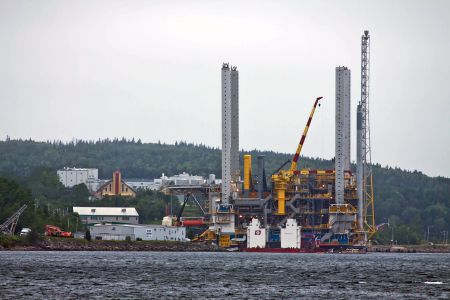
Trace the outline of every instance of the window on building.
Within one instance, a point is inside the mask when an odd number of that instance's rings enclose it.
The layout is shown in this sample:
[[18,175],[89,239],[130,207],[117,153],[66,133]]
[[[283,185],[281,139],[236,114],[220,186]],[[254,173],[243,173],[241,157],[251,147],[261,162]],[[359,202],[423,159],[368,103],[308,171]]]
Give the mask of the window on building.
[[122,220],[129,220],[129,217],[128,216],[124,216],[123,215]]

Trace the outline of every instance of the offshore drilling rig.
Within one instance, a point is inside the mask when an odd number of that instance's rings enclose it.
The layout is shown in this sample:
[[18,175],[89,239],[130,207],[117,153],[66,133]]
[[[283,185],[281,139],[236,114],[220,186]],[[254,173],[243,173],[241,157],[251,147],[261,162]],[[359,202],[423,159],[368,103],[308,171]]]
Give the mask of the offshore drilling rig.
[[[351,167],[350,101],[351,71],[345,67],[336,67],[335,169],[325,170],[297,169],[300,155],[316,110],[323,97],[316,98],[296,151],[292,159],[283,165],[268,178],[264,166],[264,156],[257,156],[257,173],[252,172],[252,155],[243,155],[243,175],[241,180],[239,165],[239,133],[238,116],[239,94],[237,68],[224,63],[222,67],[222,183],[220,192],[210,190],[208,195],[209,227],[198,239],[217,241],[221,247],[229,248],[234,246],[244,251],[299,252],[365,249],[376,230],[374,215],[373,181],[371,167],[369,104],[370,38],[368,31],[364,31],[361,40],[361,98],[357,107],[357,160],[356,177]],[[289,162],[288,168],[284,169]]]

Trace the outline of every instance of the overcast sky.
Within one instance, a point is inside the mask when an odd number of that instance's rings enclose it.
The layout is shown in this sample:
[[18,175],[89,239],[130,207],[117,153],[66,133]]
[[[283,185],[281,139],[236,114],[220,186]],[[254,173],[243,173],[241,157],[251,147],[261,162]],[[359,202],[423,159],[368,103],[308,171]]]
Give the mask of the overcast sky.
[[360,97],[360,41],[363,30],[369,29],[371,37],[371,66],[370,107],[372,131],[372,162],[413,170],[418,169],[431,176],[450,176],[450,1],[143,1],[12,1],[0,1],[0,137],[71,140],[75,138],[90,139],[121,137],[139,138],[143,141],[172,143],[181,140],[221,147],[221,115],[220,70],[223,61],[237,66],[240,73],[240,148],[294,152],[315,97],[324,96],[323,105],[317,110],[304,147],[303,155],[325,158],[334,158],[335,67],[343,65],[352,70],[352,156],[355,160],[355,109]]

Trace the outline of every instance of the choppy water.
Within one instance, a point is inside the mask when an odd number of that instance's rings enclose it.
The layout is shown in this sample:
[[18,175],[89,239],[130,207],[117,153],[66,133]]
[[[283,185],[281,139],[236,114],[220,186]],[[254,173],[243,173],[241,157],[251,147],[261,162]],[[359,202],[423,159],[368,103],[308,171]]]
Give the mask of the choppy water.
[[160,252],[0,252],[0,299],[32,298],[37,299],[150,298],[243,299],[264,299],[311,298],[320,299],[379,298],[398,299],[450,298],[450,254],[409,254],[371,253],[364,255],[338,254],[286,254],[252,253],[182,253]]

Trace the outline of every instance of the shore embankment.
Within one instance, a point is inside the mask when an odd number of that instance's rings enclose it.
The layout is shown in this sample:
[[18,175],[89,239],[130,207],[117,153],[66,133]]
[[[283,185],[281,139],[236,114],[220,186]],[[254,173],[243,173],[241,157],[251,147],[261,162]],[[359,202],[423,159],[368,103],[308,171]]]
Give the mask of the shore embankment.
[[438,245],[396,245],[392,246],[388,245],[376,245],[368,247],[368,252],[382,252],[405,253],[450,253],[450,245],[440,244]]
[[[83,239],[47,237],[30,243],[26,238],[14,236],[6,236],[2,235],[0,239],[0,251],[150,251],[195,252],[219,252],[225,250],[209,243],[194,242],[157,241],[116,241],[96,240],[88,241]],[[385,245],[373,245],[368,248],[368,252],[415,253],[450,253],[450,245],[397,245],[393,246]]]
[[165,251],[188,252],[210,252],[223,251],[217,247],[217,246],[205,243],[178,242],[168,241],[105,241],[101,240],[89,241],[82,239],[56,238],[46,238],[42,240],[34,243],[29,243],[20,241],[8,244],[9,245],[0,245],[0,250],[7,251]]

